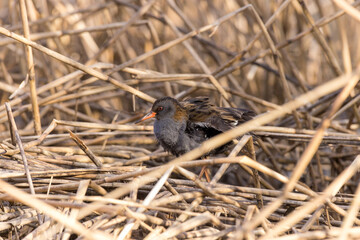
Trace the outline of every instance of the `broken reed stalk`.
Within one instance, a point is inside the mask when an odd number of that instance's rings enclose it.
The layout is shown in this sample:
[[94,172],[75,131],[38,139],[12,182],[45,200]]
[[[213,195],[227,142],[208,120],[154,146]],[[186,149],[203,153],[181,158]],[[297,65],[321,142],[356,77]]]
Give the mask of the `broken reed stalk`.
[[10,105],[7,103],[5,103],[6,109],[8,114],[9,122],[9,123],[11,126],[10,130],[11,128],[12,135],[16,139],[13,139],[13,143],[15,140],[19,148],[24,166],[25,171],[29,185],[30,190],[31,194],[35,195],[35,192],[32,179],[31,176],[31,174],[29,170],[28,163],[25,153],[23,145],[19,134],[17,128],[12,112]]
[[[17,145],[19,148],[24,167],[27,179],[29,185],[30,193],[35,196],[35,192],[33,183],[31,175],[28,164],[27,158],[25,154],[24,148],[16,125],[15,120],[12,113],[11,106],[7,103],[5,103],[6,110],[8,115],[9,123],[11,127],[10,128],[12,138],[16,138],[11,141],[14,142],[16,141]],[[42,224],[42,222],[40,214],[38,213],[37,215],[39,224]]]
[[102,168],[102,164],[100,160],[94,154],[86,145],[79,137],[70,130],[68,128],[68,131],[70,135],[71,139],[73,139],[76,144],[80,147],[80,149],[84,151],[84,152],[90,159],[98,168]]
[[[37,135],[41,135],[41,121],[39,109],[38,98],[36,89],[35,64],[33,57],[33,54],[31,46],[27,45],[26,47],[25,45],[27,63],[28,69],[28,77],[29,75],[28,81],[30,88],[30,92],[32,108],[33,112],[34,124],[34,128],[35,132]],[[26,10],[25,0],[20,0],[19,2],[21,13],[21,17],[23,26],[24,36],[26,39],[30,39],[30,32],[28,23],[27,8]]]

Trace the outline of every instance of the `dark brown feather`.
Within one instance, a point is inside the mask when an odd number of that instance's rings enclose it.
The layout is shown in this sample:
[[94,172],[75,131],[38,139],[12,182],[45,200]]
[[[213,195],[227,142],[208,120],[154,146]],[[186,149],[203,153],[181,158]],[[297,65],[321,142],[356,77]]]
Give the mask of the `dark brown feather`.
[[220,132],[223,132],[228,130],[253,118],[256,114],[252,111],[238,108],[232,108],[218,107],[211,103],[208,97],[198,97],[189,99],[182,101],[181,105],[187,110],[189,121],[197,124],[204,127],[213,128]]

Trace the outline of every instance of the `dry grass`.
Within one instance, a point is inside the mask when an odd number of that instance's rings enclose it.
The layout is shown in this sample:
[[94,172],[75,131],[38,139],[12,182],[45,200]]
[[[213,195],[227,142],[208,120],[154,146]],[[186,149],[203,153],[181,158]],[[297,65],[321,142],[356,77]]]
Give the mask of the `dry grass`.
[[[308,1],[295,0],[269,1],[175,1],[171,0],[127,1],[45,1],[0,2],[0,78],[0,136],[1,140],[0,173],[1,208],[0,239],[273,239],[360,239],[360,173],[359,99],[360,53],[359,1],[324,0]],[[147,111],[155,99],[166,95],[180,98],[202,95],[210,96],[217,105],[247,107],[260,115],[241,126],[209,140],[199,148],[176,158],[159,150],[150,125],[134,125],[135,121]],[[242,135],[229,155],[199,160],[204,153]],[[203,165],[212,165],[212,181],[208,183],[198,179],[195,173]],[[253,131],[257,137],[243,136]]]

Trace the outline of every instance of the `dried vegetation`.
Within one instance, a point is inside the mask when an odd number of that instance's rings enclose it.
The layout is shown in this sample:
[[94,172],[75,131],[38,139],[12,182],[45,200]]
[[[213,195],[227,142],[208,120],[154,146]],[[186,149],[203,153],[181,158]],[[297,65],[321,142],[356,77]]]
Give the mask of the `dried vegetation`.
[[[360,173],[359,96],[360,54],[360,1],[323,0],[183,1],[166,0],[130,1],[91,1],[20,0],[0,2],[0,102],[1,155],[0,160],[0,238],[5,239],[286,239],[360,239]],[[153,136],[151,122],[135,126],[135,121],[148,110],[154,100],[165,95],[181,98],[192,96],[211,96],[214,103],[224,106],[246,107],[258,113],[257,118],[206,142],[203,146],[177,158],[161,151]],[[242,135],[229,155],[200,160],[202,153]],[[212,178],[210,183],[197,178],[198,167],[211,164]],[[254,139],[245,133],[257,134]]]

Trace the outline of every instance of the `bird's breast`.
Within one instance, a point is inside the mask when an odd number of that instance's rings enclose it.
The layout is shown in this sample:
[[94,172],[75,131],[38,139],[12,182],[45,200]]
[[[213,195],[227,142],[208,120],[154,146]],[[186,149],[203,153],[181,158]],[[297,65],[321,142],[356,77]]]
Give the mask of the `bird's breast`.
[[173,146],[177,144],[180,129],[178,124],[174,121],[170,119],[163,119],[161,120],[155,120],[154,125],[154,133],[157,139],[164,148],[168,149]]
[[154,124],[154,132],[157,139],[163,148],[168,151],[177,156],[185,153],[200,145],[196,140],[194,140],[186,131],[185,133],[186,127],[186,122],[175,121],[171,119],[167,120],[166,118],[161,120],[156,120]]

